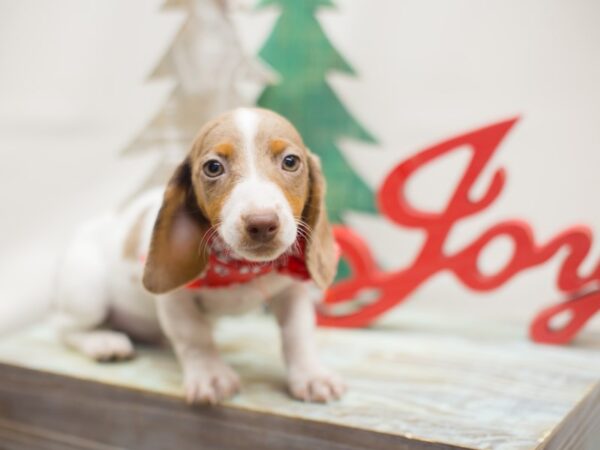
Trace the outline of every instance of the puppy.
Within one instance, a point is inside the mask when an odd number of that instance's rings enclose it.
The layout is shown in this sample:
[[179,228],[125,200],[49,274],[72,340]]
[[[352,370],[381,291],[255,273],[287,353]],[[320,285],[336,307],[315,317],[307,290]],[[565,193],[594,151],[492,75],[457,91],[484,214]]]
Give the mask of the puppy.
[[217,403],[233,395],[240,387],[239,377],[220,357],[211,334],[211,326],[216,317],[226,314],[240,314],[267,303],[279,323],[290,394],[304,401],[324,402],[341,397],[345,387],[338,376],[322,367],[318,360],[314,338],[314,286],[322,292],[333,281],[337,265],[336,248],[324,205],[325,185],[318,158],[307,149],[295,128],[281,116],[267,110],[243,108],[225,114],[206,124],[197,136],[187,157],[176,170],[164,192],[149,192],[121,212],[103,217],[84,227],[75,237],[66,254],[59,276],[59,306],[61,313],[61,336],[68,346],[96,360],[126,359],[134,355],[131,338],[155,342],[165,336],[172,345],[183,371],[185,396],[189,403]]

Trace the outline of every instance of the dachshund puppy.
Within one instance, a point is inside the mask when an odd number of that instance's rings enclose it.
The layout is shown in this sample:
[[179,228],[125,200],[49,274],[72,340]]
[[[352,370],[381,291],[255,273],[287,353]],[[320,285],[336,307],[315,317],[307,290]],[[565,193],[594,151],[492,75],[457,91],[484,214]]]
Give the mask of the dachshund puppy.
[[59,296],[62,319],[61,336],[67,345],[97,360],[125,359],[133,356],[132,338],[149,341],[166,337],[173,347],[183,371],[185,395],[189,403],[217,403],[233,395],[240,387],[239,377],[220,357],[211,334],[212,323],[219,315],[243,313],[267,303],[279,322],[290,393],[303,401],[326,402],[340,397],[346,388],[338,376],[322,367],[318,360],[314,338],[314,287],[323,292],[333,280],[337,265],[337,251],[324,205],[325,183],[318,158],[307,149],[295,128],[281,116],[267,110],[242,108],[225,114],[206,124],[197,136],[187,157],[176,170],[164,192],[148,192],[123,211],[100,218],[82,229],[68,249],[59,277]]

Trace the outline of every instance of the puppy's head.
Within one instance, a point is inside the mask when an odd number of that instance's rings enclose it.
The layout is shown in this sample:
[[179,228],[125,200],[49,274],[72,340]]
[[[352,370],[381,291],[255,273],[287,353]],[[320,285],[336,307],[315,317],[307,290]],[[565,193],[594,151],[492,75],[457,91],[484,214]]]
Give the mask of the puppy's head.
[[164,196],[163,204],[156,221],[144,275],[144,285],[150,292],[163,293],[185,284],[198,276],[204,269],[208,260],[207,243],[217,236],[234,256],[257,262],[272,261],[291,249],[300,234],[306,239],[306,259],[308,270],[316,284],[324,290],[332,281],[337,267],[332,233],[324,206],[325,185],[318,158],[306,149],[299,134],[286,119],[270,111],[259,109],[241,108],[226,114],[205,125],[196,139],[188,156],[178,168],[170,181]]

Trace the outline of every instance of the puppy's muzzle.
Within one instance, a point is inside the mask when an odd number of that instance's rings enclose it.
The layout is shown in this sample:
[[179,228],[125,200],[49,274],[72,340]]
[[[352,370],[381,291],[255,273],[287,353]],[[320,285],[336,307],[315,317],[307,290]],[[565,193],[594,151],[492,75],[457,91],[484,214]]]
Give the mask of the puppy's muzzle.
[[278,215],[272,211],[263,211],[250,214],[247,214],[242,218],[247,236],[253,241],[261,244],[270,242],[275,238],[280,227],[280,223]]

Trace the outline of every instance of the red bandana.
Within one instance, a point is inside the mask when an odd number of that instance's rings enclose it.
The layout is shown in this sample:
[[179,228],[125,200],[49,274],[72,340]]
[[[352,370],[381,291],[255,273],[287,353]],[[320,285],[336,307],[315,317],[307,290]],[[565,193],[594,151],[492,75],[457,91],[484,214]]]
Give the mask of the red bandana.
[[242,259],[236,259],[229,255],[224,246],[218,242],[211,243],[209,261],[203,273],[195,280],[186,285],[186,289],[196,289],[206,287],[224,287],[235,284],[248,282],[255,278],[269,273],[273,271],[302,280],[310,280],[310,275],[306,266],[305,257],[305,241],[300,239],[296,243],[297,252],[281,256],[275,260],[263,263],[249,261]]

